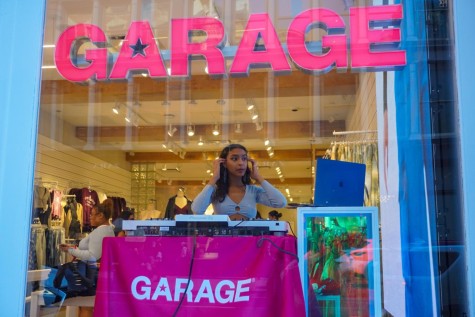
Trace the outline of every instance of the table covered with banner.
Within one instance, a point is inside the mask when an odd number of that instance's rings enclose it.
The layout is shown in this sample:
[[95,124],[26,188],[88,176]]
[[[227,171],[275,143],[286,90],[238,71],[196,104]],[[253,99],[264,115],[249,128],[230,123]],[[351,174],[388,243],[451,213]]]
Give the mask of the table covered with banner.
[[269,236],[217,237],[191,236],[189,237],[142,237],[104,238],[103,251],[94,311],[94,317],[161,316],[216,316],[236,317],[240,316],[277,317],[305,317],[305,305],[299,272],[295,236]]

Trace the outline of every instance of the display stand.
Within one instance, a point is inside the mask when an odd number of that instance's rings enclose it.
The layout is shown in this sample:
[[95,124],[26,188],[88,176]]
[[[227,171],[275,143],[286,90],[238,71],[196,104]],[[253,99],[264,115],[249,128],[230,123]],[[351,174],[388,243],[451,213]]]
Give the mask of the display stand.
[[[381,316],[381,284],[378,209],[374,207],[303,207],[298,209],[298,242],[299,266],[306,305],[307,313],[313,310],[309,305],[317,305],[323,316]],[[309,300],[310,296],[317,300]]]
[[[26,302],[30,302],[30,310],[29,317],[39,317],[39,309],[41,305],[45,305],[43,298],[44,289],[42,288],[39,290],[33,291],[29,297],[28,295],[25,299]],[[32,270],[28,271],[27,278],[27,282],[40,282],[46,280],[51,270],[49,269],[42,269],[40,270]]]

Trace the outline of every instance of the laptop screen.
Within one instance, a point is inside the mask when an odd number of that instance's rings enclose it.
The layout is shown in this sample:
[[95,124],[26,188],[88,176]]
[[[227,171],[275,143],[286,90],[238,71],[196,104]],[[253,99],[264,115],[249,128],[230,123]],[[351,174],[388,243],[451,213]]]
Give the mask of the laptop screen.
[[318,207],[324,207],[363,206],[364,202],[364,192],[366,165],[364,164],[325,159],[317,159],[316,164],[316,179],[314,199],[314,205]]

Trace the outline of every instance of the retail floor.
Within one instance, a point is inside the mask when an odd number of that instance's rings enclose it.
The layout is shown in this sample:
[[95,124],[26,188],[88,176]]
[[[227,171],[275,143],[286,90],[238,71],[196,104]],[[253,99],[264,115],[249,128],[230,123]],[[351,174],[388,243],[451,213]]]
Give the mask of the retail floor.
[[40,312],[40,316],[43,317],[65,317],[66,315],[66,308],[64,307],[56,307],[52,306],[54,307],[41,307]]
[[[53,305],[49,306],[41,306],[39,312],[38,317],[66,317],[66,307],[61,307]],[[29,311],[27,306],[25,317],[29,317],[30,316]]]

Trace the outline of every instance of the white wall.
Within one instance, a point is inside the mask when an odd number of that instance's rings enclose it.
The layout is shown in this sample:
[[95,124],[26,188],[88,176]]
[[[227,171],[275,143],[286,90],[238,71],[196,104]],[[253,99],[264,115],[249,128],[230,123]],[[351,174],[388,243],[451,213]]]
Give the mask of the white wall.
[[118,196],[130,201],[131,179],[131,172],[108,162],[97,158],[87,153],[60,143],[41,135],[38,135],[38,141],[35,174],[35,178],[40,178],[44,182],[57,182],[59,189],[65,190],[69,188],[76,187],[80,188],[89,186],[93,189],[104,193],[109,196]]
[[[346,123],[347,129],[348,131],[375,130],[377,129],[376,99],[375,82],[375,73],[361,73],[359,77],[358,89],[356,97],[356,103],[354,111],[349,116]],[[376,134],[370,135],[360,135],[356,138],[364,138],[368,139],[375,138]]]

